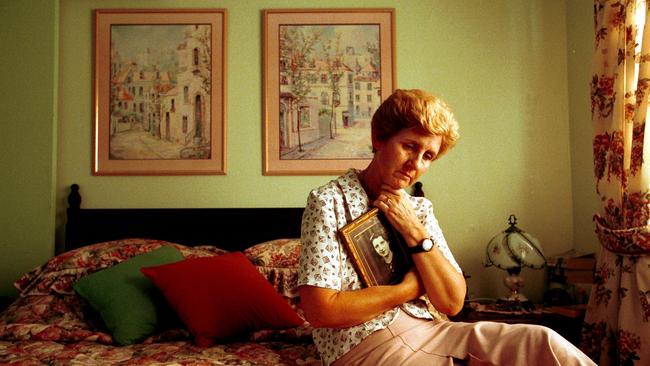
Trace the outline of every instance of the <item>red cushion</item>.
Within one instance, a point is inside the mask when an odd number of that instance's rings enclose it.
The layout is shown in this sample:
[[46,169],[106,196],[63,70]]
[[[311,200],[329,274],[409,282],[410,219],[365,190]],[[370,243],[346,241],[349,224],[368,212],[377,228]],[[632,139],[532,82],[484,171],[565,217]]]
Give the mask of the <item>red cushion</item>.
[[196,344],[202,347],[208,347],[219,341],[228,340],[252,331],[263,329],[281,329],[300,325],[304,322],[240,251],[213,257],[192,258],[169,264],[140,269],[164,295],[171,306],[179,316],[195,339]]

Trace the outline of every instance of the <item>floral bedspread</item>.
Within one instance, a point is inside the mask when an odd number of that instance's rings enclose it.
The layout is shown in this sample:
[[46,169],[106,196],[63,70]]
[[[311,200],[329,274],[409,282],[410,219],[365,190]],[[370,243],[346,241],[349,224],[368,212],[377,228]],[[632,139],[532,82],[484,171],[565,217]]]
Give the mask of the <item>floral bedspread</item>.
[[49,294],[21,297],[0,315],[0,364],[21,366],[34,365],[321,365],[317,350],[310,339],[289,339],[282,341],[245,341],[218,345],[207,348],[201,348],[194,345],[187,331],[183,329],[172,329],[151,337],[141,343],[130,346],[117,346],[113,344],[111,335],[103,331],[100,319],[93,320],[93,316],[88,307],[78,296],[72,295]]
[[[283,330],[261,330],[240,341],[202,348],[195,345],[188,331],[183,328],[165,330],[152,336],[140,343],[129,346],[117,346],[99,317],[85,301],[75,294],[71,287],[73,282],[85,275],[111,266],[135,255],[150,251],[162,245],[175,245],[185,257],[198,257],[223,254],[223,250],[208,246],[189,248],[181,245],[148,239],[127,239],[98,244],[71,251],[50,259],[47,263],[27,273],[14,284],[20,292],[20,297],[0,315],[0,365],[30,366],[35,365],[288,365],[322,365],[317,350],[310,337],[311,327],[305,326]],[[296,260],[291,260],[292,271],[287,268],[287,260],[295,257],[296,245],[285,241],[279,241],[264,250],[254,248],[247,253],[278,291],[284,294],[291,305],[295,306],[294,290]],[[287,252],[278,259],[278,253]]]
[[152,365],[322,365],[314,345],[309,343],[269,342],[256,343],[252,342],[234,343],[204,348],[200,348],[187,341],[141,344],[120,347],[92,342],[63,343],[51,341],[20,341],[14,342],[0,341],[0,364],[21,366],[26,365]]

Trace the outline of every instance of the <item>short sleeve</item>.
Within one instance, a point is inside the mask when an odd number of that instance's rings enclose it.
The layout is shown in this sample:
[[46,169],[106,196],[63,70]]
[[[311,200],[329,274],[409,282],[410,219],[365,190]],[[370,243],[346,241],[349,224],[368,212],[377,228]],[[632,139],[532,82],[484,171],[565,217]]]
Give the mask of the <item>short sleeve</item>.
[[341,261],[340,246],[337,239],[337,221],[334,206],[334,199],[323,191],[312,191],[309,196],[307,204],[302,218],[301,235],[302,246],[300,260],[300,268],[298,280],[298,285],[309,285],[337,290],[341,290]]

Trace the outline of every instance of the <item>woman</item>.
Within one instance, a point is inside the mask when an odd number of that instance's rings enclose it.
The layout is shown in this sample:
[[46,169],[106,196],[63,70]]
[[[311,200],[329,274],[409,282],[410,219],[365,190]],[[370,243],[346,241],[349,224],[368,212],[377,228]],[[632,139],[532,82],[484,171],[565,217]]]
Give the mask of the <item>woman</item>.
[[[362,171],[351,169],[344,175],[310,192],[302,223],[302,246],[299,281],[301,304],[306,317],[315,328],[313,336],[325,365],[449,365],[459,362],[486,365],[595,365],[584,354],[556,333],[546,327],[527,325],[510,325],[489,322],[467,323],[433,320],[427,301],[439,312],[450,315],[458,313],[462,309],[466,288],[462,272],[451,253],[436,219],[429,199],[409,196],[404,190],[417,181],[433,162],[454,146],[458,136],[458,125],[447,105],[437,97],[420,90],[397,90],[376,110],[371,123],[371,136],[374,155],[369,165]],[[337,230],[369,210],[372,206],[379,208],[394,228],[402,235],[414,262],[414,268],[396,285],[363,287],[344,246],[339,242]]]

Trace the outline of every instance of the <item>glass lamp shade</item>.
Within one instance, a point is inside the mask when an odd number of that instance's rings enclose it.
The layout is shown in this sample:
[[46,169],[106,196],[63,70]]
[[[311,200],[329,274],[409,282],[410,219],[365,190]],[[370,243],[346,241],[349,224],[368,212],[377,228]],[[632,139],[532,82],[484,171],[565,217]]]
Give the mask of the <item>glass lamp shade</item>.
[[523,231],[516,226],[516,219],[515,215],[510,215],[508,220],[509,226],[507,229],[493,237],[489,242],[486,249],[486,267],[493,266],[507,271],[508,275],[504,280],[504,284],[510,291],[510,295],[501,300],[523,302],[529,301],[524,295],[520,293],[520,289],[524,286],[524,280],[520,275],[521,267],[529,267],[535,269],[540,269],[544,267],[546,263],[541,246],[538,240],[530,234]]
[[524,267],[530,267],[536,269],[540,269],[544,267],[546,262],[541,246],[538,240],[530,234],[523,231],[516,226],[516,219],[515,215],[510,215],[508,222],[510,225],[507,229],[493,237],[489,242],[486,249],[486,266],[494,266],[506,270]]

